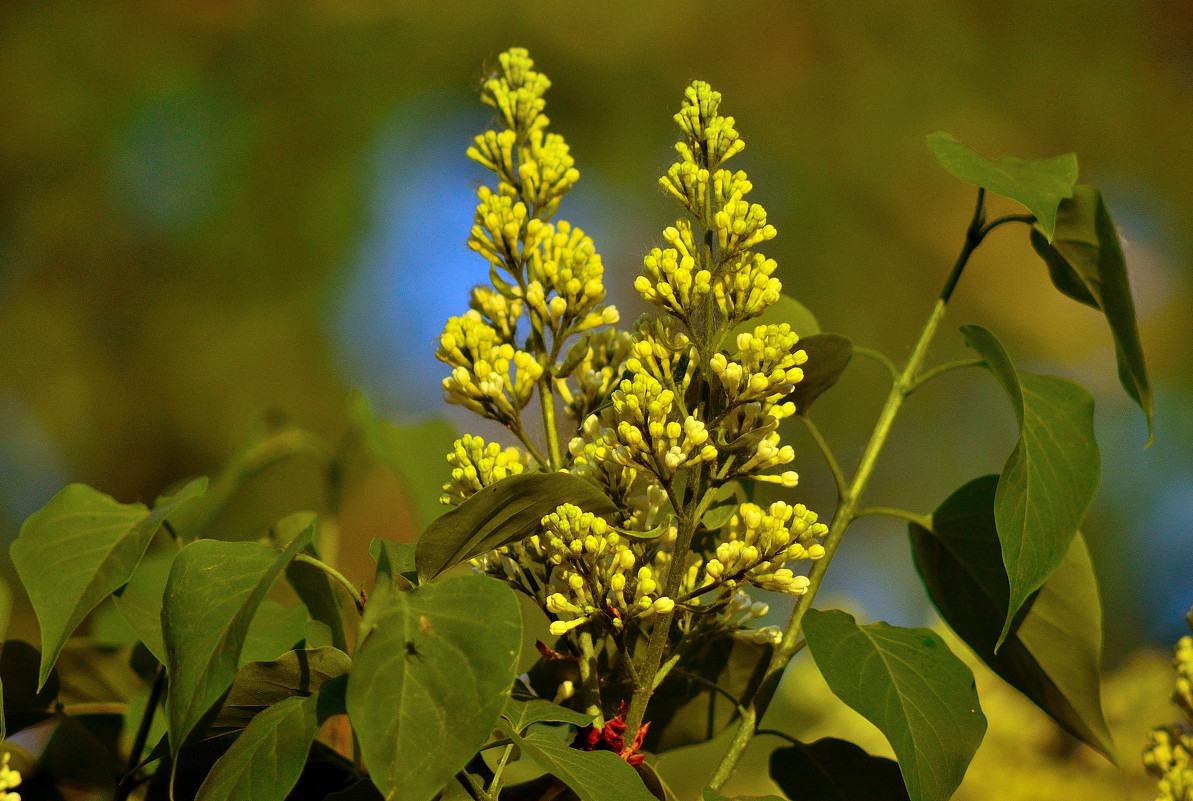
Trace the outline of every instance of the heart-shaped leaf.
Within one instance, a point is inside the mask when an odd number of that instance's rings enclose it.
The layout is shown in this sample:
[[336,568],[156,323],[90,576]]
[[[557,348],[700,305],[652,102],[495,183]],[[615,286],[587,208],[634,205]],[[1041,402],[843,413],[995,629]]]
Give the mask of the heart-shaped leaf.
[[1102,639],[1101,608],[1095,575],[1083,537],[1077,533],[1064,560],[1035,595],[1012,634],[996,655],[994,647],[1000,634],[1008,596],[1008,584],[995,523],[994,505],[998,475],[989,475],[971,481],[952,494],[934,513],[931,531],[913,523],[908,526],[915,563],[932,600],[946,622],[999,676],[1021,691],[1066,730],[1114,760],[1114,746],[1101,709],[1100,690]]
[[971,325],[961,327],[968,345],[978,351],[1009,397],[1021,428],[1018,442],[1003,467],[995,499],[995,518],[1010,589],[1005,621],[996,648],[1000,648],[1013,627],[1017,613],[1031,594],[1038,590],[1062,562],[1096,492],[1100,476],[1100,457],[1093,429],[1093,398],[1084,387],[1060,378],[1016,371],[999,341],[986,328]]
[[352,663],[348,655],[333,646],[287,652],[276,660],[268,662],[256,662],[245,665],[238,671],[235,679],[212,722],[204,733],[205,738],[216,737],[245,728],[257,714],[288,697],[313,695],[325,682],[348,673]]
[[287,698],[259,714],[216,762],[200,787],[195,801],[280,801],[287,798],[303,772],[312,746],[323,722],[333,715],[343,713],[346,676],[341,676],[322,685],[318,692],[308,697]]
[[636,770],[612,751],[580,751],[544,732],[535,732],[522,736],[507,725],[502,729],[527,757],[568,786],[583,801],[657,801],[648,790]]
[[419,538],[415,557],[420,580],[426,582],[452,566],[511,542],[520,541],[538,530],[542,518],[564,503],[571,503],[586,511],[599,515],[615,511],[613,502],[591,483],[579,476],[558,472],[554,473],[526,473],[510,476],[477,492],[458,507],[434,521]]
[[785,399],[794,402],[798,414],[806,414],[812,404],[818,397],[837,383],[847,366],[852,356],[852,345],[850,339],[837,334],[817,334],[799,339],[798,347],[807,353],[808,359],[803,367],[804,378]]
[[299,779],[320,724],[316,708],[318,696],[304,697],[295,696],[281,701],[257,715],[224,755],[218,759],[199,789],[195,801],[280,801],[286,797]]
[[871,755],[853,743],[835,738],[824,738],[810,744],[798,743],[775,749],[769,757],[770,776],[791,801],[908,801],[908,795],[897,763],[889,759]]
[[347,710],[370,776],[388,800],[429,801],[474,757],[489,735],[507,702],[521,644],[521,618],[517,599],[511,588],[487,576],[467,575],[384,595],[369,602],[370,622],[362,625],[362,637],[348,681]]
[[958,787],[986,729],[986,719],[981,710],[972,674],[936,634],[925,628],[898,628],[882,622],[859,626],[851,615],[838,610],[814,610],[809,610],[802,625],[810,653],[830,688],[840,699],[880,729],[893,748],[911,801],[946,801]]
[[38,683],[44,683],[67,638],[96,606],[128,581],[152,539],[169,514],[206,492],[207,478],[200,478],[189,483],[180,491],[158,503],[152,511],[141,504],[121,504],[109,496],[82,484],[71,484],[55,495],[45,507],[27,519],[11,548],[10,555],[36,613],[42,633],[41,664]]
[[1153,394],[1148,380],[1143,353],[1139,338],[1127,270],[1118,234],[1099,190],[1091,185],[1076,184],[1072,198],[1060,203],[1055,233],[1050,242],[1041,232],[1033,229],[1030,239],[1033,247],[1046,263],[1053,283],[1064,295],[1105,313],[1115,346],[1120,380],[1126,392],[1142,408],[1147,421],[1149,434],[1148,445],[1152,440]]
[[1071,197],[1078,175],[1077,159],[1073,153],[1045,159],[1026,160],[1008,156],[993,161],[980,155],[945,132],[938,131],[926,136],[927,144],[938,163],[952,175],[964,181],[1020,203],[1035,215],[1045,236],[1051,241],[1056,225],[1057,209],[1063,199]]
[[242,666],[254,662],[262,662],[276,659],[296,646],[305,637],[305,625],[308,620],[308,614],[305,606],[299,603],[289,607],[266,597],[260,604],[253,618],[243,644],[238,664]]
[[213,540],[196,540],[180,550],[174,561],[163,599],[162,628],[170,690],[167,703],[171,749],[176,755],[195,727],[234,681],[249,626],[267,592],[292,558],[312,541],[313,526],[296,538],[283,553],[249,542],[232,543]]

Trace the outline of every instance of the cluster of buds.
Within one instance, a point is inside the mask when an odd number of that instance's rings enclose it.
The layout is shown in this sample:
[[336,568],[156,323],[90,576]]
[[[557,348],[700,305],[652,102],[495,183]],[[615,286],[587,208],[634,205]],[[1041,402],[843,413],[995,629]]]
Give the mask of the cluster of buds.
[[449,318],[440,340],[437,357],[454,368],[450,376],[444,379],[445,400],[465,407],[483,416],[506,424],[519,418],[521,409],[528,404],[533,394],[535,384],[543,373],[543,367],[530,352],[515,349],[509,342],[502,342],[496,329],[484,322],[482,315],[473,308],[460,317]]
[[659,585],[650,566],[644,564],[634,571],[639,559],[627,541],[608,526],[606,521],[571,504],[563,504],[542,519],[544,532],[539,538],[546,560],[557,568],[552,573],[552,583],[558,589],[546,598],[546,609],[558,618],[551,626],[551,633],[559,636],[585,623],[595,615],[606,616],[614,630],[620,630],[627,619],[668,612],[675,606],[672,599],[658,596]]
[[820,559],[824,556],[825,548],[816,541],[827,533],[827,526],[817,522],[817,515],[800,504],[792,506],[780,501],[772,504],[765,510],[755,504],[742,504],[726,528],[724,540],[717,545],[714,558],[709,559],[703,569],[711,579],[732,587],[743,580],[764,589],[802,596],[810,584],[805,576],[795,574],[783,565],[791,561]]
[[446,457],[451,469],[451,481],[444,486],[444,493],[440,499],[442,504],[454,506],[460,504],[478,491],[507,477],[525,472],[526,464],[522,452],[513,447],[502,448],[498,443],[486,443],[480,436],[466,435],[454,442],[452,452]]
[[525,300],[532,310],[532,326],[549,330],[557,337],[580,333],[602,325],[613,325],[620,319],[614,306],[597,306],[605,299],[606,293],[602,282],[603,268],[600,256],[596,253],[592,240],[579,229],[562,220],[555,226],[546,223],[540,227],[541,236],[535,248],[529,252],[526,264],[527,282]]
[[796,349],[798,337],[786,323],[778,325],[756,326],[753,331],[739,334],[735,340],[740,356],[732,361],[723,353],[716,353],[710,361],[711,367],[723,387],[730,405],[755,401],[773,404],[791,392],[804,376],[801,366],[807,361],[806,351]]
[[[1157,777],[1157,801],[1193,801],[1193,636],[1185,636],[1176,644],[1173,663],[1177,676],[1172,699],[1185,716],[1185,722],[1158,728],[1152,731],[1143,754],[1143,762],[1148,771]],[[1187,618],[1193,631],[1193,608]]]

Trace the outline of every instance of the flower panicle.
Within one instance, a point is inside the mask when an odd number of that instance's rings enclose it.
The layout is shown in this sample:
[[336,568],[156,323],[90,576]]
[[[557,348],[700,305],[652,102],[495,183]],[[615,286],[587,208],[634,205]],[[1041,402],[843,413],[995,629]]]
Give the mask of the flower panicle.
[[[761,206],[748,200],[754,188],[746,173],[724,165],[745,147],[733,118],[720,113],[721,95],[699,80],[688,87],[676,121],[681,131],[676,160],[659,183],[689,214],[662,232],[663,243],[646,254],[633,287],[655,310],[618,331],[619,311],[607,302],[602,258],[587,233],[554,214],[579,176],[564,138],[548,131],[544,94],[550,84],[523,49],[502,53],[497,71],[485,82],[481,99],[496,110],[499,128],[475,136],[467,155],[495,175],[496,185],[481,188],[468,245],[488,262],[491,286],[474,288],[466,313],[447,321],[436,355],[453,370],[444,381],[446,399],[506,425],[526,447],[508,448],[468,435],[455,442],[442,501],[458,506],[486,487],[528,470],[557,468],[589,481],[613,502],[613,511],[599,516],[566,502],[542,517],[532,536],[474,558],[473,565],[534,597],[551,618],[550,631],[573,653],[588,652],[600,671],[629,671],[612,648],[583,646],[586,637],[654,636],[665,625],[669,648],[730,636],[772,645],[781,634],[773,627],[754,627],[768,608],[748,597],[751,586],[800,596],[810,584],[797,568],[823,556],[826,527],[804,505],[738,503],[712,517],[704,500],[738,480],[796,487],[795,451],[780,440],[779,422],[797,411],[787,398],[805,377],[808,355],[789,324],[746,324],[778,300],[782,288],[775,261],[754,250],[776,235]],[[548,436],[557,394],[572,432],[547,460],[529,439],[520,417],[537,390]],[[560,687],[561,700],[576,691]]]

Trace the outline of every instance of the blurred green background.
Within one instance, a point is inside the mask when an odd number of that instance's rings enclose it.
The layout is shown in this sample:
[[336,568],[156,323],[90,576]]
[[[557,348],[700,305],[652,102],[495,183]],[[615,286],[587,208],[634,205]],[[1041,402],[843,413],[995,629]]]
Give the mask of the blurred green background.
[[[604,257],[611,294],[629,321],[642,309],[629,284],[677,209],[656,187],[677,135],[671,120],[689,80],[702,77],[720,91],[748,146],[735,165],[748,171],[779,235],[769,246],[787,290],[816,311],[824,327],[901,359],[906,355],[962,242],[975,192],[934,165],[922,137],[943,128],[987,155],[1034,157],[1077,151],[1084,180],[1100,185],[1122,233],[1157,403],[1155,446],[1146,450],[1143,418],[1117,385],[1111,340],[1099,315],[1058,295],[1020,228],[1004,227],[983,246],[967,270],[932,354],[936,361],[966,356],[957,325],[976,322],[995,330],[1020,366],[1079,380],[1095,391],[1104,481],[1086,528],[1106,595],[1109,663],[1145,642],[1171,642],[1193,597],[1193,381],[1188,368],[1193,224],[1193,5],[1186,2],[638,3],[363,3],[161,2],[83,3],[46,0],[0,6],[0,533],[10,542],[22,521],[67,481],[85,481],[124,501],[147,500],[183,476],[215,472],[265,420],[286,419],[334,440],[346,429],[348,393],[361,387],[379,413],[407,423],[456,413],[442,402],[433,339],[488,268],[464,246],[480,175],[463,151],[491,119],[476,97],[485,66],[510,45],[526,46],[553,82],[547,113],[571,145],[583,177],[560,214],[591,233]],[[971,370],[935,384],[907,404],[868,498],[927,512],[973,475],[997,471],[1015,441],[1014,417],[990,376]],[[854,596],[870,617],[908,624],[929,619],[899,524],[866,520],[842,551],[826,592]],[[345,483],[341,558],[351,576],[366,578],[368,538],[417,536],[400,482],[390,474],[363,471]],[[885,392],[880,369],[857,359],[840,385],[819,403],[816,416],[848,468],[857,460]],[[300,468],[255,488],[240,510],[251,518],[322,503],[314,480]],[[804,501],[827,509],[831,486],[813,451],[796,435]],[[16,632],[37,641],[27,619]]]

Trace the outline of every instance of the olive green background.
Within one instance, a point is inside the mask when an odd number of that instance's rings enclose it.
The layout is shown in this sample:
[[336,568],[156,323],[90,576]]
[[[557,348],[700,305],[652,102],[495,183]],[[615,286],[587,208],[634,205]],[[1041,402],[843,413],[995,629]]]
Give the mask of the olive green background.
[[[934,165],[922,137],[943,128],[988,156],[1078,154],[1083,180],[1099,184],[1121,229],[1157,402],[1156,445],[1144,452],[1144,420],[1117,385],[1111,341],[1100,316],[1054,291],[1022,228],[1004,226],[980,249],[959,286],[932,358],[965,356],[958,325],[977,322],[996,332],[1020,366],[1077,379],[1094,390],[1103,459],[1103,486],[1085,528],[1104,587],[1111,662],[1141,643],[1175,638],[1193,594],[1189,520],[1193,515],[1190,246],[1193,236],[1193,6],[1183,2],[565,3],[81,3],[50,1],[0,7],[0,533],[7,537],[64,482],[85,481],[123,500],[149,500],[177,478],[215,471],[264,420],[282,417],[334,439],[345,429],[348,392],[363,386],[378,410],[405,423],[448,412],[434,390],[444,371],[409,354],[433,350],[432,338],[413,322],[438,292],[463,302],[465,286],[445,265],[472,264],[469,281],[483,281],[484,266],[462,246],[470,212],[438,203],[438,188],[470,193],[476,180],[462,153],[489,117],[475,97],[486,66],[507,46],[525,45],[552,80],[547,113],[571,145],[583,178],[559,215],[593,232],[607,265],[607,285],[629,321],[642,309],[629,284],[677,209],[656,187],[677,134],[670,119],[689,80],[700,76],[720,91],[748,146],[734,166],[748,171],[779,235],[768,247],[787,290],[817,312],[823,327],[904,358],[960,246],[975,193]],[[880,463],[870,499],[926,512],[967,479],[997,470],[1015,442],[1014,415],[991,377],[972,371],[946,378],[912,398]],[[908,624],[928,619],[900,525],[866,520],[845,546],[827,592],[852,595],[870,618]],[[360,580],[369,574],[365,549],[370,536],[415,537],[399,481],[385,471],[361,470],[347,478],[342,523],[344,569]],[[880,369],[857,359],[840,385],[819,401],[815,415],[848,467],[858,458],[885,391]],[[251,525],[267,525],[271,514],[323,503],[313,472],[297,463],[253,486],[236,510]],[[804,501],[826,509],[832,497],[825,473],[805,440],[795,435]],[[397,278],[398,292],[380,307],[362,265]],[[401,360],[378,361],[409,333]],[[35,638],[31,623],[17,620],[15,631]]]

